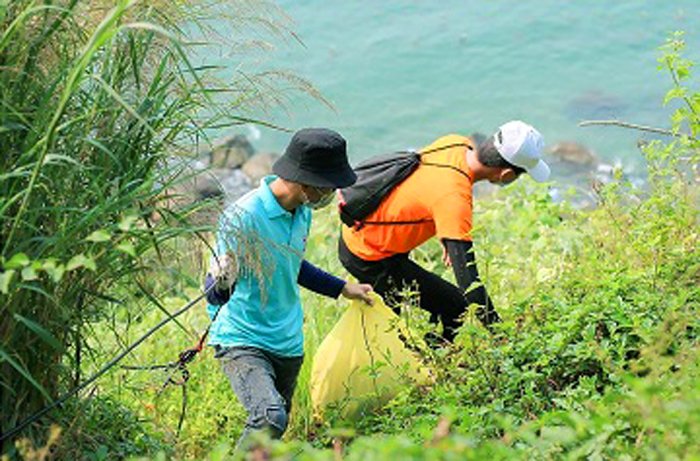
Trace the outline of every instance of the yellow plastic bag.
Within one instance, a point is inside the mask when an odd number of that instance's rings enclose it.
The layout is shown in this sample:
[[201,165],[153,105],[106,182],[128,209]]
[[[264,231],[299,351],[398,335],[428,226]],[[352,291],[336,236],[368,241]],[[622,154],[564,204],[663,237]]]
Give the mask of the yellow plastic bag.
[[431,380],[428,371],[415,354],[406,347],[403,341],[415,342],[403,324],[403,320],[387,307],[379,296],[375,295],[374,306],[368,306],[359,301],[354,301],[320,345],[314,357],[311,371],[310,392],[315,415],[322,418],[331,409],[346,418],[353,418],[363,411],[368,411],[387,402],[403,387],[411,383],[424,384]]

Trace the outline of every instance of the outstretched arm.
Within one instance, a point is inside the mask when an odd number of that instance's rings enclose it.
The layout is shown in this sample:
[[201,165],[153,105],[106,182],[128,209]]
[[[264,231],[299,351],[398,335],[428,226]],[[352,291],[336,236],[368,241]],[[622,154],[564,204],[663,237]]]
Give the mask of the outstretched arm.
[[303,259],[297,281],[303,287],[322,295],[333,298],[337,298],[341,293],[345,284],[345,281],[326,272]]
[[372,290],[371,285],[347,282],[326,272],[303,259],[298,278],[298,283],[302,286],[315,292],[332,298],[336,298],[342,294],[345,298],[352,299],[360,299],[368,304],[372,305],[372,298],[368,295]]
[[448,239],[443,239],[442,241],[454,271],[458,285],[464,294],[468,305],[475,304],[479,306],[477,309],[476,314],[480,321],[487,327],[501,320],[490,299],[485,287],[480,280],[473,250],[473,242],[467,241]]
[[[317,293],[333,298],[338,298],[341,294],[348,299],[360,299],[371,305],[373,301],[369,294],[372,290],[371,285],[347,282],[328,273],[317,267],[303,259],[297,281],[302,286]],[[228,302],[235,288],[235,281],[229,284],[220,282],[221,275],[214,276],[211,269],[206,276],[204,286],[208,291],[206,297],[208,302],[213,305],[222,305]]]

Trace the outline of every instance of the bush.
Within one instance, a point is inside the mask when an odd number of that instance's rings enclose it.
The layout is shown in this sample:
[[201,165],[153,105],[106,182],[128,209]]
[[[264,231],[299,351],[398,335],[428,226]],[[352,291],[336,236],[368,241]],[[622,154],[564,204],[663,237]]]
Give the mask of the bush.
[[[168,258],[173,245],[192,246],[197,233],[209,229],[189,219],[201,205],[173,206],[170,186],[183,179],[177,166],[172,169],[172,157],[190,154],[212,126],[220,128],[252,121],[242,113],[259,95],[255,77],[223,85],[212,78],[210,62],[194,64],[188,59],[187,34],[200,34],[211,14],[222,12],[218,2],[160,2],[63,0],[55,2],[16,1],[0,3],[0,145],[4,146],[0,166],[0,377],[1,433],[8,430],[64,392],[84,381],[84,371],[93,371],[114,350],[104,350],[99,342],[88,342],[96,322],[127,323],[160,306],[155,288],[172,293],[188,282],[197,268],[189,267],[181,274]],[[241,24],[240,16],[254,21],[255,6],[243,1],[230,14]],[[259,22],[264,29],[274,29],[274,15]],[[33,435],[40,437],[46,429],[38,424]],[[229,98],[212,98],[214,93],[229,94]]]

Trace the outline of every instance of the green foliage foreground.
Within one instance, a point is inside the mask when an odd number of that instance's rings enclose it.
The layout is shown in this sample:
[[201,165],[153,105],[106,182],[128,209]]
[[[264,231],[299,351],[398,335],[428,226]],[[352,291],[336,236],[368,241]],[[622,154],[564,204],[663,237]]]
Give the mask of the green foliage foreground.
[[[482,274],[505,321],[494,336],[487,334],[470,316],[454,347],[425,356],[437,374],[434,386],[407,389],[382,408],[350,422],[335,418],[321,425],[313,422],[307,387],[310,359],[305,363],[295,401],[292,425],[283,442],[262,441],[258,451],[244,455],[254,459],[348,460],[425,459],[700,459],[700,321],[698,315],[700,307],[700,189],[695,168],[700,159],[698,94],[682,89],[689,80],[688,63],[680,58],[681,43],[678,36],[667,45],[662,61],[676,78],[671,95],[681,96],[672,128],[680,135],[668,143],[654,142],[643,149],[649,168],[649,183],[639,190],[622,179],[597,191],[598,207],[591,211],[573,210],[565,203],[552,203],[546,188],[525,180],[477,203],[475,239]],[[231,445],[240,432],[244,417],[214,359],[201,361],[191,416],[171,454],[175,457],[221,459],[244,457],[232,453]],[[315,219],[307,256],[314,264],[341,273],[335,253],[338,220],[332,211]],[[343,309],[316,296],[305,293],[307,354],[310,358]],[[440,264],[440,247],[434,241],[417,252],[416,259],[449,278],[452,274]],[[403,314],[417,320],[418,329],[428,328],[421,314],[408,306]],[[179,395],[171,393],[169,425],[174,426]],[[211,453],[208,449],[216,439],[223,443]]]
[[[275,15],[255,16],[266,12],[247,2],[238,2],[223,15],[219,2],[205,2],[65,0],[56,1],[0,0],[0,287],[0,435],[84,380],[86,374],[112,357],[114,350],[95,343],[93,326],[101,322],[125,325],[151,309],[164,309],[157,298],[190,281],[174,262],[184,260],[183,252],[172,253],[172,241],[193,245],[197,232],[210,227],[194,224],[193,214],[202,204],[174,203],[173,186],[184,178],[174,160],[181,154],[191,154],[210,126],[224,127],[250,121],[241,115],[245,107],[258,98],[253,77],[243,76],[245,84],[215,82],[210,62],[194,65],[187,56],[193,44],[186,40],[201,35],[215,12],[219,21],[236,17],[229,25],[239,33],[248,22],[258,21],[259,41],[274,28]],[[45,428],[41,424],[30,427],[23,435],[42,437]],[[228,39],[228,52],[239,43]],[[225,93],[230,97],[215,99],[211,95]],[[1,450],[12,449],[10,441]]]

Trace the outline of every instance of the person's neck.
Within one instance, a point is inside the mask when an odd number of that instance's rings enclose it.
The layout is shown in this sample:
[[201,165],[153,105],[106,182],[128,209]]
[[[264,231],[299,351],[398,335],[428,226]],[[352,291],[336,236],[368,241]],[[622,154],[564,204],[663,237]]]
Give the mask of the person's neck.
[[478,160],[477,151],[475,150],[467,150],[466,158],[467,166],[472,175],[472,179],[474,183],[483,180],[488,179],[493,173],[493,168],[487,166],[483,164]]
[[270,189],[278,202],[285,210],[292,212],[303,203],[303,199],[301,195],[300,185],[280,178],[277,178],[269,184]]

